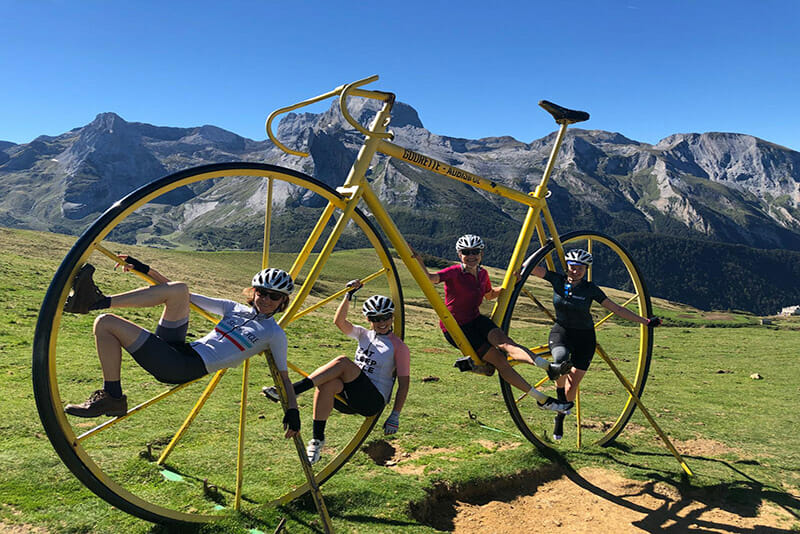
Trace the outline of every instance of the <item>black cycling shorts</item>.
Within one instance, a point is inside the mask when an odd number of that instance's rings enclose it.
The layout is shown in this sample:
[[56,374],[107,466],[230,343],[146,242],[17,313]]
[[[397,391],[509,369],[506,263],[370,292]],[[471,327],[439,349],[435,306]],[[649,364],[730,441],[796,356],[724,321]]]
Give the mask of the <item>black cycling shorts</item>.
[[[479,357],[487,352],[491,346],[488,339],[489,332],[499,327],[487,317],[483,315],[479,315],[476,319],[460,326],[470,344],[476,352]],[[457,345],[449,333],[445,331],[444,336],[450,344],[457,348]]]
[[184,341],[188,323],[174,328],[166,327],[160,324],[157,328],[156,335],[143,330],[139,338],[128,350],[137,363],[160,382],[171,384],[182,384],[209,374],[201,357],[190,345]]
[[549,337],[549,346],[551,350],[557,346],[561,346],[566,347],[569,352],[574,367],[585,371],[588,370],[596,349],[596,337],[594,329],[574,329],[566,328],[557,323],[553,325]]
[[346,401],[349,408],[354,412],[366,417],[370,417],[380,413],[385,404],[385,400],[383,396],[366,374],[362,370],[356,379],[350,382],[344,383],[342,396]]

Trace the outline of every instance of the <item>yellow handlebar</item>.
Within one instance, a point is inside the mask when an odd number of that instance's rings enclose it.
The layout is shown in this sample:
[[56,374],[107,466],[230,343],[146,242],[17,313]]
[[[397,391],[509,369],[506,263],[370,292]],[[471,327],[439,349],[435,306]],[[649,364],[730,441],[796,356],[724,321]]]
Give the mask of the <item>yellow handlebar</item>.
[[[357,96],[365,96],[368,98],[373,98],[386,101],[391,106],[394,102],[394,94],[388,93],[369,91],[358,91],[357,88],[378,79],[377,75],[370,78],[352,83],[348,85],[343,89],[339,102],[341,112],[344,117],[353,127],[364,135],[391,139],[395,136],[390,132],[372,132],[366,129],[351,116],[347,109],[347,100],[351,92]],[[364,93],[376,94],[382,96],[376,97],[366,96]]]
[[276,116],[298,109],[335,96],[340,95],[340,108],[345,119],[361,133],[368,136],[377,136],[387,138],[394,137],[390,132],[371,132],[362,127],[349,113],[346,108],[346,100],[348,96],[357,96],[385,101],[391,106],[394,102],[394,94],[378,91],[368,91],[357,88],[378,80],[378,74],[349,84],[341,85],[333,90],[320,95],[274,111],[267,117],[265,128],[269,139],[279,148],[286,153],[302,157],[309,157],[308,153],[291,149],[282,144],[273,133],[271,126],[272,122]]

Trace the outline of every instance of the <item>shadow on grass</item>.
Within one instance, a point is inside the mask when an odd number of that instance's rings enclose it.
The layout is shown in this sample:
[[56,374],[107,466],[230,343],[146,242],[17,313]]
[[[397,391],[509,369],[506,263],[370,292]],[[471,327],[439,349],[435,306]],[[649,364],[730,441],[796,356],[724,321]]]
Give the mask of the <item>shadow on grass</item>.
[[[367,491],[351,492],[345,494],[323,495],[325,504],[330,516],[335,520],[342,520],[363,525],[366,532],[377,530],[386,531],[388,527],[405,527],[418,525],[417,521],[408,521],[397,519],[385,518],[349,513],[353,507],[353,503],[374,501],[376,493]],[[283,514],[300,524],[312,532],[323,532],[320,519],[306,520],[308,516],[318,514],[316,507],[310,494],[307,493],[286,506],[280,508]]]
[[[685,458],[722,464],[739,476],[742,480],[704,486],[694,486],[685,474],[676,475],[675,471],[655,470],[651,467],[621,460],[610,452],[583,453],[643,471],[645,477],[651,479],[636,493],[616,495],[588,481],[575,471],[560,452],[551,449],[539,451],[554,463],[550,466],[510,476],[478,480],[458,486],[450,486],[445,483],[438,483],[426,490],[426,498],[409,504],[411,515],[421,523],[439,530],[453,530],[459,502],[480,506],[492,501],[508,502],[520,497],[534,494],[541,485],[564,476],[578,486],[604,500],[644,515],[643,519],[632,523],[646,532],[722,531],[726,532],[772,534],[797,532],[792,528],[785,529],[761,525],[751,528],[701,519],[704,514],[713,510],[722,510],[741,517],[756,518],[763,502],[774,503],[795,518],[800,520],[800,499],[759,481],[737,468],[735,464],[752,464],[752,462],[731,462],[710,458],[689,456]],[[634,497],[648,496],[660,504],[655,508],[642,506],[632,501]],[[622,445],[613,447],[632,456],[670,456],[657,453],[631,452]],[[665,491],[665,486],[673,487],[675,491]]]
[[[606,452],[588,453],[593,456],[600,456],[620,465],[641,470],[649,481],[639,493],[619,496],[611,494],[585,480],[566,462],[562,464],[567,478],[577,485],[601,498],[644,514],[645,518],[633,524],[648,532],[684,532],[690,529],[712,529],[732,532],[787,533],[797,530],[762,526],[750,528],[722,524],[700,519],[702,515],[710,510],[719,509],[743,517],[756,518],[763,502],[770,502],[781,508],[796,519],[800,519],[800,499],[772,486],[762,483],[741,470],[735,465],[760,465],[758,461],[746,460],[733,462],[700,456],[683,455],[684,459],[720,464],[736,474],[741,480],[703,486],[695,486],[684,472],[680,474],[680,479],[676,481],[674,471],[655,470],[650,467],[621,460],[610,453],[615,449],[634,457],[669,457],[669,454],[639,451],[633,452],[622,444],[613,444]],[[630,502],[625,497],[648,495],[663,502],[657,509],[642,507]],[[672,486],[678,493],[681,499],[676,501],[658,489],[657,484]],[[692,508],[682,517],[678,515],[693,502],[702,506]],[[666,530],[664,524],[670,524]]]

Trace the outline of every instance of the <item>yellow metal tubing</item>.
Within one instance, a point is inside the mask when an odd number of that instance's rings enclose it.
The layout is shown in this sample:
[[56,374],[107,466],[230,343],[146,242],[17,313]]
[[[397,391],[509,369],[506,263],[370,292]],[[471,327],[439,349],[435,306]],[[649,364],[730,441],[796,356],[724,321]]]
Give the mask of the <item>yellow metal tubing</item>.
[[[587,252],[593,256],[594,242],[592,239],[587,239]],[[592,281],[593,271],[593,265],[589,265],[587,269],[586,277],[588,281]]]
[[[544,225],[541,217],[537,217],[535,222],[537,235],[539,239],[539,244],[540,248],[545,247],[548,237],[545,231]],[[548,270],[555,271],[555,265],[553,261],[552,257],[549,253],[545,258],[546,265]],[[546,207],[542,209],[546,209]]]
[[[265,124],[266,132],[270,140],[283,151],[289,154],[304,157],[309,157],[308,153],[291,149],[282,144],[273,133],[271,125],[275,117],[281,114],[289,112],[341,94],[344,89],[351,86],[358,87],[371,83],[379,79],[378,75],[374,75],[350,84],[342,85],[330,91],[320,95],[274,111],[268,117]],[[361,90],[351,90],[351,93],[356,96],[362,96],[367,98],[382,99],[380,93]]]
[[[119,264],[124,264],[124,262],[121,258],[98,243],[93,243],[93,248],[100,252]],[[190,308],[210,321],[215,324],[219,321],[215,318],[211,314],[193,304],[190,303]],[[146,274],[132,269],[132,273],[142,278],[152,285],[157,285],[157,283],[150,277]]]
[[[303,472],[306,478],[306,486],[310,492],[318,512],[322,521],[325,532],[333,532],[330,516],[329,515],[311,465],[307,458],[305,446],[299,433],[293,436],[293,442],[295,446]],[[288,399],[287,392],[273,356],[270,350],[262,352],[265,356],[276,388],[278,392],[281,406],[285,413],[288,407]]]
[[[289,321],[290,323],[317,309],[331,301],[336,299],[348,292],[349,288],[345,287],[345,288],[331,295],[311,306],[299,312]],[[361,280],[362,284],[365,284],[388,271],[384,268],[366,277]]]
[[547,192],[547,184],[554,167],[555,162],[562,142],[567,129],[567,124],[561,124],[560,126],[544,172],[539,185],[534,192],[534,196],[537,198],[542,199],[546,198]]
[[329,203],[324,210],[306,241],[306,242],[295,260],[289,272],[290,276],[295,280],[313,251],[313,248],[317,243],[334,212],[336,207],[333,203]]
[[601,357],[603,358],[626,389],[630,397],[640,409],[648,421],[687,474],[690,476],[694,476],[692,471],[688,466],[683,458],[651,415],[634,391],[632,386],[616,367],[602,347],[598,344],[596,348]]
[[262,269],[269,267],[269,252],[270,246],[271,224],[273,190],[273,178],[269,176],[268,180],[267,193],[267,197],[265,205],[265,218],[262,253]]
[[513,200],[519,203],[532,207],[541,206],[543,202],[539,199],[503,185],[422,154],[387,141],[381,141],[378,145],[378,151],[389,156],[446,177],[489,192],[496,195]]
[[244,442],[246,422],[247,397],[250,359],[244,361],[240,402],[239,419],[239,429],[237,448],[237,460],[235,489],[234,506],[234,510],[240,511],[243,476],[244,452],[245,447]]
[[527,211],[526,217],[520,232],[501,285],[506,290],[501,292],[497,299],[490,318],[498,325],[504,316],[507,310],[511,295],[511,291],[507,290],[515,285],[515,273],[518,273],[534,233],[536,226],[535,222],[539,216],[540,206],[535,207],[530,207]]
[[228,369],[222,369],[217,371],[207,385],[205,389],[181,426],[162,453],[157,461],[157,465],[163,465],[169,455],[180,440],[185,432],[191,424],[205,403],[208,398],[217,386],[221,378]]
[[581,403],[580,388],[576,392],[575,402],[576,414],[576,448],[580,449],[582,445],[582,436],[581,417],[582,413],[581,408]]
[[[361,148],[344,184],[344,187],[357,187],[353,192],[351,198],[345,201],[343,212],[330,234],[317,259],[307,276],[298,294],[278,322],[281,327],[287,324],[298,311],[311,290],[340,236],[354,212],[363,191],[369,191],[369,187],[364,177],[376,150],[377,143],[381,140],[375,137],[368,137]],[[370,131],[379,131],[384,128],[389,117],[389,110],[386,105],[377,113],[370,127]]]
[[[384,124],[377,125],[382,130],[367,130],[351,116],[347,108],[347,99],[352,91],[358,87],[373,80],[369,77],[367,81],[363,80],[349,84],[342,90],[339,102],[340,111],[347,122],[353,126],[359,132],[368,137],[375,137],[385,139],[390,139],[394,137],[393,133],[383,131],[388,124],[389,117],[387,116]],[[386,95],[391,98],[386,99],[384,108],[387,112],[391,110],[394,102],[394,95]]]
[[288,308],[278,322],[279,326],[283,328],[291,322],[310,293],[323,268],[331,254],[336,243],[351,217],[359,200],[358,195],[349,201],[313,265],[310,271],[306,277],[297,295],[291,302]]
[[542,215],[549,231],[551,238],[553,241],[557,255],[560,261],[563,271],[567,272],[566,262],[564,258],[564,254],[563,245],[557,231],[554,220],[547,205],[544,205],[542,209]]
[[413,256],[411,249],[394,222],[388,214],[380,201],[370,187],[364,187],[363,198],[379,225],[384,231],[388,239],[435,311],[444,324],[447,330],[463,354],[472,358],[475,363],[479,364],[480,360],[442,299],[422,268]]

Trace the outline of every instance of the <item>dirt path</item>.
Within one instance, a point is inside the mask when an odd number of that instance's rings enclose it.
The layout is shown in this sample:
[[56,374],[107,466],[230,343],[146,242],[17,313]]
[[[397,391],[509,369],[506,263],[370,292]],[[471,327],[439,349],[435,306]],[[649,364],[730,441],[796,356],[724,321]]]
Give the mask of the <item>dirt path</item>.
[[650,532],[757,533],[790,533],[800,522],[786,511],[776,505],[754,506],[745,504],[683,499],[673,487],[659,483],[628,480],[610,471],[598,468],[587,468],[570,477],[564,476],[544,483],[536,488],[532,494],[519,497],[507,502],[495,501],[480,505],[457,502],[453,533],[459,534],[488,534],[540,532],[547,533],[593,534],[606,533],[622,534]]

